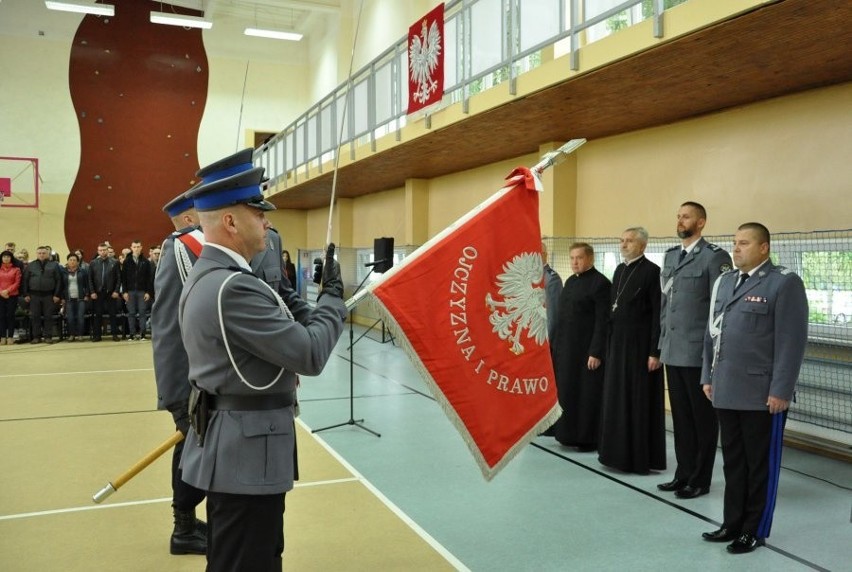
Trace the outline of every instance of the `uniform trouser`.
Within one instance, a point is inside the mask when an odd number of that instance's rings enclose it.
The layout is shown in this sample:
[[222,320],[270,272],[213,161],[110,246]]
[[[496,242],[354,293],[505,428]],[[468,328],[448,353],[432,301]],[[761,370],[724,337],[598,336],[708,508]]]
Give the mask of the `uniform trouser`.
[[79,336],[83,334],[85,304],[85,300],[81,299],[70,299],[66,301],[65,310],[68,329],[68,334],[71,336]]
[[208,492],[207,499],[208,533],[207,562],[207,572],[280,572],[282,568],[282,556],[284,548],[283,516],[285,505],[285,493],[269,495],[245,495]]
[[[127,309],[128,331],[128,335],[140,335],[144,336],[147,327],[146,320],[146,303],[144,299],[145,292],[136,290],[128,292],[128,298],[126,302]],[[138,315],[138,333],[137,330],[137,313]]]
[[770,532],[777,494],[786,412],[771,415],[766,411],[748,411],[717,409],[720,424],[725,478],[724,511],[724,528],[752,534],[759,538],[767,538]]
[[[30,294],[30,312],[32,339],[37,339],[43,336],[49,339],[52,335],[54,323],[54,311],[56,306],[53,300],[52,294]],[[44,333],[42,329],[42,318],[44,321]]]
[[700,382],[701,368],[673,366],[665,365],[673,423],[675,452],[677,463],[675,478],[694,487],[710,487],[716,454],[719,429],[716,413],[711,402],[704,393]]
[[116,313],[116,300],[111,297],[111,293],[105,292],[99,292],[96,299],[93,302],[93,317],[92,332],[93,338],[97,340],[101,339],[103,330],[103,315],[105,311],[109,314],[112,335],[118,335],[118,329]]
[[182,471],[179,466],[185,443],[184,439],[174,446],[172,465],[172,477],[173,499],[172,506],[176,509],[182,511],[187,511],[195,509],[205,498],[205,492],[190,485],[182,480]]
[[6,298],[0,297],[0,338],[12,338],[14,334],[15,322],[15,314],[18,300],[18,296],[17,295]]

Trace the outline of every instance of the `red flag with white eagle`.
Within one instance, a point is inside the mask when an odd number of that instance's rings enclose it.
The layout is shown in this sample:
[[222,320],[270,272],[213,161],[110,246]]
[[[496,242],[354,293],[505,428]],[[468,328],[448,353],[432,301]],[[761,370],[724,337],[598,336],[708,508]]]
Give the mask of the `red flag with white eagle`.
[[444,7],[443,2],[409,28],[408,41],[409,70],[408,83],[409,100],[407,113],[410,114],[441,101],[444,89]]
[[368,291],[375,308],[398,334],[404,348],[476,458],[485,478],[489,480],[532,438],[556,421],[560,414],[548,342],[539,212],[538,178],[527,168],[518,168],[509,175],[507,186],[403,260]]

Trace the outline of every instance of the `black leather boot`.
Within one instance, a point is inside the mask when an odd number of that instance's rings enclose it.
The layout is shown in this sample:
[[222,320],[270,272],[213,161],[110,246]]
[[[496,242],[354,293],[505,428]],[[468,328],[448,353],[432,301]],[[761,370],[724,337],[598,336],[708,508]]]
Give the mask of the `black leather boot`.
[[174,509],[174,530],[170,540],[170,553],[174,555],[191,554],[206,554],[207,542],[207,527],[205,522],[196,519],[195,513],[195,509],[184,511],[185,510]]

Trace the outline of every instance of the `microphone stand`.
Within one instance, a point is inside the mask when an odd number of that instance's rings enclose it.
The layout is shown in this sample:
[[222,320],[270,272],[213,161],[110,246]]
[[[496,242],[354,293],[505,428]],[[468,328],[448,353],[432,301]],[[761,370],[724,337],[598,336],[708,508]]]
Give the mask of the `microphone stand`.
[[[349,396],[350,416],[348,420],[344,422],[312,430],[311,433],[317,433],[323,431],[348,425],[352,425],[364,430],[378,437],[382,437],[379,433],[372,430],[362,424],[364,419],[355,420],[354,415],[354,358],[353,354],[354,342],[354,332],[353,328],[354,318],[354,306],[349,313],[349,339],[350,343],[349,348]],[[372,267],[375,263],[365,265],[371,268],[353,293],[353,296],[360,290],[371,275],[373,271]]]

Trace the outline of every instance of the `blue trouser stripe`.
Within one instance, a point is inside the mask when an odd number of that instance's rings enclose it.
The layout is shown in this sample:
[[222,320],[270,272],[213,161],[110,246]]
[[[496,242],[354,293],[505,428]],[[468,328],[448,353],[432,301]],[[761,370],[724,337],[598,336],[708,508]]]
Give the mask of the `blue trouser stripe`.
[[783,434],[787,411],[772,415],[772,421],[770,441],[767,492],[766,502],[756,534],[757,538],[768,538],[770,533],[777,496],[783,445]]

